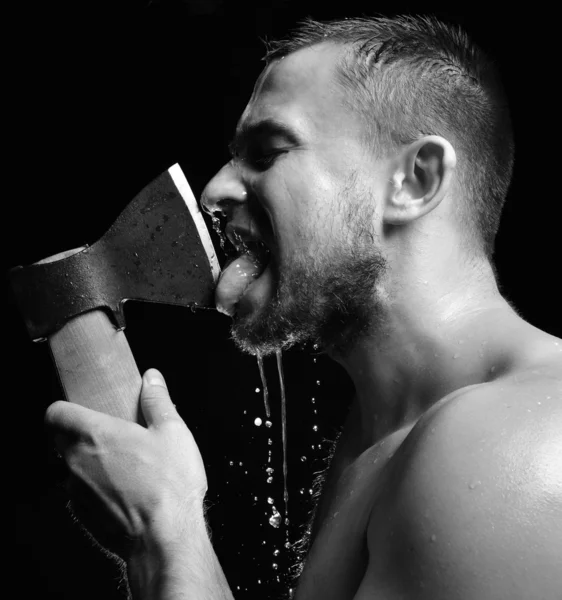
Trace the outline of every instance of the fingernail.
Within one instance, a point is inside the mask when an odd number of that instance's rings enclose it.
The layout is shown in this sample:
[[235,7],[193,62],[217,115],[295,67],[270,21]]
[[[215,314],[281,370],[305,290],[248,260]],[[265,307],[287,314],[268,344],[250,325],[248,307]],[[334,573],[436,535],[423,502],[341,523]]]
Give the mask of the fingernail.
[[149,385],[165,387],[167,386],[161,376],[154,374],[150,373],[152,374],[147,375],[147,381]]

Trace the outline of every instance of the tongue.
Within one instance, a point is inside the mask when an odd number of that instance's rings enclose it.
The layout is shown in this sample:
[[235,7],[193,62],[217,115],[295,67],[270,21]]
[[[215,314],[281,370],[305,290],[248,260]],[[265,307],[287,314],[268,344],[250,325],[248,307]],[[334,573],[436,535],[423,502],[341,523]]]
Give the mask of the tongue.
[[231,262],[221,274],[220,279],[215,292],[217,310],[232,317],[235,312],[235,307],[249,285],[262,273],[264,266],[256,256],[247,253],[241,255]]

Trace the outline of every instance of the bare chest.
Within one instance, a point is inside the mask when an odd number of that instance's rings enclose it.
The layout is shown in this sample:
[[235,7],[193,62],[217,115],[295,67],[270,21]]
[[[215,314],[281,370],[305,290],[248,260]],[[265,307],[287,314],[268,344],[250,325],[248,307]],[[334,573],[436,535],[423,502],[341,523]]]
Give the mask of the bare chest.
[[329,473],[322,498],[318,507],[314,525],[312,543],[297,589],[296,600],[345,600],[353,598],[367,568],[368,556],[366,534],[374,502],[385,491],[386,465],[406,435],[401,431],[370,448],[344,466],[338,465]]

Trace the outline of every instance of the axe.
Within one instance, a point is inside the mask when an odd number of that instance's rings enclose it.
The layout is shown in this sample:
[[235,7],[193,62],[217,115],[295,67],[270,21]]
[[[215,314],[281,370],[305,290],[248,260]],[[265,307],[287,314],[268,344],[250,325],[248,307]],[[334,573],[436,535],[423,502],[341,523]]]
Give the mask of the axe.
[[104,235],[92,245],[59,253],[28,266],[11,268],[9,275],[15,299],[32,341],[47,341],[66,399],[93,409],[132,421],[143,422],[139,409],[141,377],[124,332],[125,326],[123,307],[126,300],[137,300],[198,308],[214,308],[214,290],[220,271],[218,260],[204,220],[188,183],[179,165],[175,164],[149,184],[131,201]]

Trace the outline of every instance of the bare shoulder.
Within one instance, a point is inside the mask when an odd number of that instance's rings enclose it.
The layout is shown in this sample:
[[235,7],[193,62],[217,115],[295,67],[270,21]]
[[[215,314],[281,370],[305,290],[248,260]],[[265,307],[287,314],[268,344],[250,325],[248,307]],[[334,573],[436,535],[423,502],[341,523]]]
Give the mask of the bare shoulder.
[[408,592],[411,598],[464,598],[559,599],[562,584],[562,449],[562,354],[522,370],[511,372],[489,383],[470,387],[439,403],[420,419],[395,455],[389,479],[390,496],[388,540],[405,559],[411,584],[417,588]]

